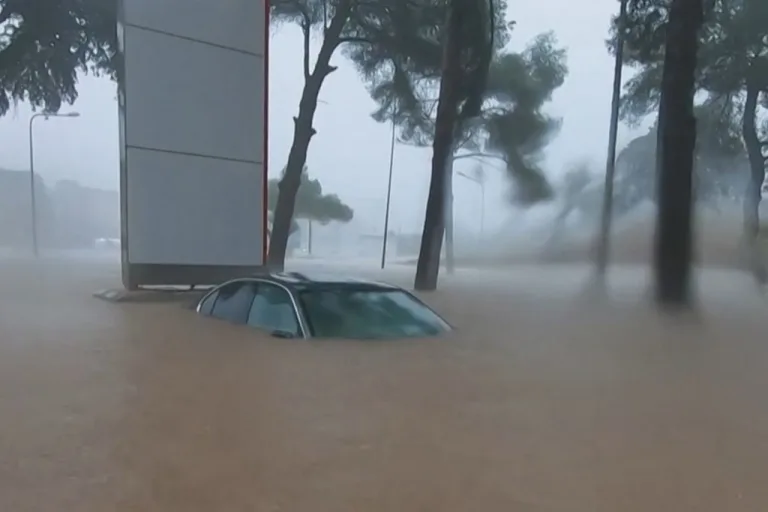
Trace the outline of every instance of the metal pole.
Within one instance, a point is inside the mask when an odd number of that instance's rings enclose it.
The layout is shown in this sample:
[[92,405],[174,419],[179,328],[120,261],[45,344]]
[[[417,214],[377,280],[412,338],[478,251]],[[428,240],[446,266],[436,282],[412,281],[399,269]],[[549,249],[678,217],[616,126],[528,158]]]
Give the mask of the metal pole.
[[36,191],[35,182],[34,159],[33,125],[34,120],[42,115],[40,114],[35,114],[31,116],[29,123],[29,157],[30,169],[29,173],[30,183],[30,193],[31,203],[30,207],[32,246],[33,255],[36,259],[39,255],[37,225]]
[[313,223],[311,219],[308,219],[308,255],[312,255],[313,253]]
[[392,120],[391,143],[390,151],[389,168],[387,192],[385,212],[385,217],[383,239],[381,258],[381,269],[385,268],[387,245],[388,239],[389,223],[392,187],[393,169],[394,157],[396,138],[396,126],[394,118]]
[[481,203],[480,222],[480,226],[479,233],[481,240],[484,236],[484,228],[485,206],[485,180],[478,177],[474,177],[460,171],[456,173],[462,177],[479,185],[481,194]]
[[484,238],[484,228],[485,206],[485,185],[484,181],[480,181],[481,199],[481,206],[480,229],[480,236],[481,242]]
[[606,275],[609,257],[610,236],[612,220],[613,196],[613,190],[615,171],[616,152],[622,77],[623,59],[627,6],[628,0],[620,0],[620,11],[618,21],[617,43],[615,61],[611,116],[609,132],[609,138],[605,177],[603,203],[600,230],[597,249],[596,262],[596,274],[599,281],[603,282]]

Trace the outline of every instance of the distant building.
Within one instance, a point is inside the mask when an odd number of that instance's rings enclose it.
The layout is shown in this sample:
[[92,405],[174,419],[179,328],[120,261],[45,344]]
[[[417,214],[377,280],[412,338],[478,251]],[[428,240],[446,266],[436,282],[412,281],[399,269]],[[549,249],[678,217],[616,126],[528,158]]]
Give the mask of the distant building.
[[[38,240],[40,247],[64,248],[77,248],[92,247],[97,238],[119,238],[121,230],[119,192],[84,187],[74,181],[60,181],[51,190],[40,177],[36,177],[35,182]],[[26,248],[32,245],[32,214],[29,172],[24,171],[0,169],[0,248]]]
[[[32,217],[30,179],[29,171],[0,169],[0,247],[23,249],[30,248],[32,244]],[[52,223],[52,213],[49,193],[42,179],[35,177],[35,192],[37,216],[38,240],[43,246],[53,228]]]
[[77,181],[65,180],[57,183],[51,192],[51,199],[56,228],[55,237],[55,245],[62,247],[91,247],[95,240],[101,238],[119,238],[121,233],[120,200],[118,192],[81,186]]

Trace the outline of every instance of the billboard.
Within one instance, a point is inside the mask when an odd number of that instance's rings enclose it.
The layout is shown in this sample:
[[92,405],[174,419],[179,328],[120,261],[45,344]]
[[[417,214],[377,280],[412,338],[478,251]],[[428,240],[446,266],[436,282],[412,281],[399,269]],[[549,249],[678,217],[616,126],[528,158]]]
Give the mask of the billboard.
[[120,58],[118,103],[120,111],[122,253],[123,283],[129,290],[144,285],[208,285],[252,271],[264,264],[266,248],[266,213],[268,0],[119,0],[118,31]]

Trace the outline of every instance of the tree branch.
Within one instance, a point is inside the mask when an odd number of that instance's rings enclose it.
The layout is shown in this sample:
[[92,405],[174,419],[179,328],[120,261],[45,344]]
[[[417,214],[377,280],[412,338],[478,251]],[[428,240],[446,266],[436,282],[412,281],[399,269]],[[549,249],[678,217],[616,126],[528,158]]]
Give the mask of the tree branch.
[[361,37],[343,37],[338,40],[338,45],[346,43],[374,44],[371,40]]
[[477,159],[481,159],[488,158],[497,160],[502,161],[506,164],[506,160],[501,156],[487,153],[479,152],[472,152],[470,153],[466,153],[454,156],[454,160],[473,158]]
[[327,0],[323,1],[323,35],[325,38],[325,35],[328,29],[328,19]]
[[306,13],[304,14],[305,20],[301,26],[303,34],[303,73],[305,81],[309,80],[310,74],[310,60],[311,26],[309,17]]

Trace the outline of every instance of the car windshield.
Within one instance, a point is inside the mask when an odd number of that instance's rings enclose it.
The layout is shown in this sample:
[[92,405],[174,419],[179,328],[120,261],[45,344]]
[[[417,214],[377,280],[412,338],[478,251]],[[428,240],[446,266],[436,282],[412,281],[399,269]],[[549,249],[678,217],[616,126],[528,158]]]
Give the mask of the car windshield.
[[302,291],[299,296],[312,337],[333,338],[383,339],[434,336],[450,330],[450,326],[435,313],[416,298],[401,290],[376,288],[362,289],[344,287],[333,289],[315,289]]

